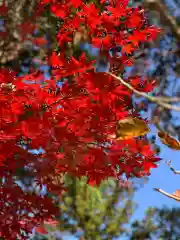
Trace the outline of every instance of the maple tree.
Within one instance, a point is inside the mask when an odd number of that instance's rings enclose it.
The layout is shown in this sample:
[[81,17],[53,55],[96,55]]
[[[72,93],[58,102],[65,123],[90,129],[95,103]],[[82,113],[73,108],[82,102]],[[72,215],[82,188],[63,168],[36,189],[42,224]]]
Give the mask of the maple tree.
[[[132,98],[133,92],[112,76],[107,73],[95,71],[97,60],[89,60],[84,52],[79,54],[73,44],[74,34],[79,31],[83,34],[82,25],[89,37],[84,39],[95,47],[100,48],[100,55],[106,58],[110,63],[110,72],[118,63],[124,67],[134,63],[130,55],[141,45],[156,38],[160,30],[148,24],[142,8],[128,7],[128,0],[118,1],[109,1],[108,5],[104,0],[99,1],[98,4],[79,0],[54,1],[44,0],[39,2],[40,10],[48,3],[51,11],[58,18],[62,19],[63,23],[57,34],[57,41],[59,49],[59,55],[54,51],[47,58],[52,69],[49,81],[40,70],[31,69],[29,73],[21,76],[7,68],[0,68],[0,108],[1,116],[0,151],[1,166],[0,170],[1,176],[1,201],[0,228],[1,236],[5,239],[26,239],[34,226],[39,225],[46,219],[55,218],[57,210],[56,199],[65,189],[63,183],[58,184],[52,179],[60,174],[67,173],[78,177],[87,176],[89,184],[98,184],[109,177],[121,178],[122,174],[126,174],[128,178],[133,176],[140,177],[150,174],[151,168],[157,167],[157,163],[160,159],[150,145],[147,136],[118,140],[109,138],[110,134],[115,134],[117,122],[126,118],[140,118],[139,114],[134,107]],[[43,197],[23,190],[17,181],[23,171],[31,171],[31,176],[40,188],[45,184],[51,196],[47,195]],[[125,80],[139,91],[150,92],[154,86],[154,81],[150,82],[138,76],[134,76]],[[44,153],[36,154],[31,151],[42,147]],[[122,46],[122,52],[119,58],[116,46]],[[62,87],[58,87],[58,80],[64,79]],[[116,50],[112,58],[109,52],[111,48]],[[80,45],[84,38],[79,38]]]

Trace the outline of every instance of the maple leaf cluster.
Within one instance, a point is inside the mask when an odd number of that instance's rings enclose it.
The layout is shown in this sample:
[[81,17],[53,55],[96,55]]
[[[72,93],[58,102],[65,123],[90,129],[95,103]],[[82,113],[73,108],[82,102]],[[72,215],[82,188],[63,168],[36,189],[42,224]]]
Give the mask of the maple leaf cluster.
[[[64,20],[64,24],[59,30],[57,37],[58,44],[60,48],[60,54],[53,52],[49,59],[52,69],[51,80],[46,80],[43,72],[33,70],[26,75],[20,76],[16,73],[4,68],[0,69],[0,158],[0,169],[1,179],[0,194],[1,198],[0,213],[0,235],[6,239],[27,239],[27,234],[31,232],[32,228],[47,219],[56,217],[57,211],[54,198],[47,196],[43,197],[23,190],[17,182],[19,169],[29,168],[37,185],[41,187],[45,184],[49,193],[59,196],[64,188],[63,183],[58,185],[49,177],[67,173],[78,177],[87,176],[89,184],[98,184],[109,177],[120,178],[124,173],[128,177],[141,177],[150,174],[150,169],[156,167],[156,162],[160,160],[150,146],[146,137],[139,137],[121,141],[111,140],[108,136],[116,131],[116,122],[127,117],[140,116],[133,106],[132,97],[133,93],[111,76],[106,73],[97,73],[94,66],[95,62],[87,59],[84,52],[78,57],[72,56],[66,58],[66,42],[73,42],[74,33],[78,31],[82,25],[88,30],[89,43],[100,48],[112,65],[115,60],[126,66],[131,59],[128,54],[136,50],[141,43],[153,40],[158,33],[158,29],[147,24],[143,9],[128,7],[128,1],[109,1],[108,6],[105,1],[100,1],[101,9],[93,3],[86,3],[80,0],[53,1],[44,0],[39,3],[43,5],[49,4],[53,14]],[[147,92],[152,91],[152,85],[143,80],[139,77],[126,79],[135,87]],[[122,55],[111,57],[108,50],[118,45],[122,45]],[[67,80],[59,88],[57,82],[63,78],[71,79],[71,83]],[[31,151],[42,147],[43,153],[36,154]]]

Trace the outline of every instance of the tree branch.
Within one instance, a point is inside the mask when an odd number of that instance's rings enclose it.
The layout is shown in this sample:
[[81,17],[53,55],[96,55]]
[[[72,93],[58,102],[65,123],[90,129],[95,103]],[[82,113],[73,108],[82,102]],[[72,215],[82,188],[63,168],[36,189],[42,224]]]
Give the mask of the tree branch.
[[180,97],[169,97],[165,96],[161,96],[159,97],[158,98],[158,99],[164,102],[168,102],[171,103],[169,102],[174,103],[172,102],[176,103],[174,102],[180,103]]
[[[129,89],[135,94],[139,96],[141,96],[147,99],[152,102],[154,102],[166,109],[177,111],[180,111],[180,107],[171,105],[172,104],[167,103],[167,99],[165,103],[165,101],[163,101],[164,97],[157,97],[151,96],[143,92],[137,90],[128,83],[123,80],[122,78],[115,75],[109,72],[106,74],[108,74],[118,80],[125,86]],[[169,102],[172,102],[174,101],[170,101],[170,100],[169,98]]]
[[168,7],[159,0],[144,0],[144,4],[148,9],[149,10],[153,10],[159,13],[160,15],[160,19],[162,23],[163,24],[167,24],[169,26],[179,42],[180,40],[180,28],[177,23],[176,19],[169,13]]
[[180,197],[174,194],[170,194],[159,188],[154,188],[154,190],[159,192],[168,197],[173,199],[177,201],[180,201]]
[[171,171],[176,174],[180,174],[180,170],[176,170],[172,167],[171,162],[172,161],[166,161],[166,162],[168,165]]

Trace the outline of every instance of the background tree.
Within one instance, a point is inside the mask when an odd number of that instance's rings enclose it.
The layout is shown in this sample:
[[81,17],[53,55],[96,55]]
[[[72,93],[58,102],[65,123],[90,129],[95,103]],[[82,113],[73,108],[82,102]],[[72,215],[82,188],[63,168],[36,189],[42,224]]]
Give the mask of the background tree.
[[67,190],[59,199],[59,205],[60,213],[56,227],[52,227],[51,225],[44,225],[45,229],[49,231],[51,235],[53,230],[59,230],[63,233],[65,231],[70,233],[82,239],[89,239],[109,240],[119,236],[124,236],[127,231],[126,226],[135,207],[135,205],[132,199],[135,189],[136,188],[129,185],[128,187],[125,182],[121,182],[112,180],[104,181],[99,187],[87,185],[87,180],[83,179],[73,178],[67,175],[65,183]]
[[36,0],[28,1],[30,0],[1,0],[0,3],[0,67],[7,67],[18,72],[19,74],[28,73],[30,67],[35,69],[42,65],[48,65],[46,58],[51,53],[53,41],[52,40],[56,38],[56,26],[60,23],[57,23],[57,19],[50,13],[50,9],[44,5],[42,1]]
[[[140,186],[133,187],[130,185],[123,185],[123,182],[114,181],[113,179],[102,183],[99,188],[88,186],[85,179],[81,180],[75,179],[68,177],[66,181],[67,190],[59,201],[60,215],[55,227],[50,224],[44,224],[44,229],[39,229],[46,234],[37,234],[31,240],[38,240],[42,239],[47,240],[58,240],[63,238],[63,232],[68,232],[74,236],[81,240],[102,239],[118,239],[122,237],[128,240],[151,240],[155,239],[160,240],[178,240],[180,233],[179,227],[180,221],[180,208],[174,208],[170,209],[164,206],[161,208],[148,208],[143,219],[131,221],[134,210],[137,206],[133,199],[134,191]],[[48,235],[45,231],[49,231]]]
[[[180,30],[179,21],[180,17],[178,13],[179,5],[178,1],[157,0],[148,0],[140,1],[135,0],[131,2],[134,5],[138,5],[143,4],[143,5],[147,11],[148,21],[152,24],[160,26],[163,30],[163,32],[156,41],[145,44],[145,49],[136,54],[134,64],[128,74],[137,74],[146,76],[151,79],[154,78],[158,84],[153,94],[155,96],[162,96],[170,98],[172,97],[176,100],[169,102],[172,105],[179,105],[180,100],[179,95],[179,73],[180,65],[179,58],[180,54],[179,50],[180,38]],[[179,122],[179,115],[175,111],[166,109],[151,102],[146,99],[141,98],[137,100],[137,108],[142,109],[144,105],[144,111],[150,112],[151,116],[151,121],[155,124],[158,129],[165,131],[169,134],[180,139]]]
[[170,209],[164,206],[164,208],[162,205],[162,208],[148,208],[146,212],[145,216],[142,220],[138,220],[134,221],[131,225],[130,231],[127,237],[128,237],[129,240],[151,240],[156,239],[161,240],[159,239],[166,240],[178,240],[180,235],[180,231],[179,227],[180,223],[180,209],[178,208],[174,208]]

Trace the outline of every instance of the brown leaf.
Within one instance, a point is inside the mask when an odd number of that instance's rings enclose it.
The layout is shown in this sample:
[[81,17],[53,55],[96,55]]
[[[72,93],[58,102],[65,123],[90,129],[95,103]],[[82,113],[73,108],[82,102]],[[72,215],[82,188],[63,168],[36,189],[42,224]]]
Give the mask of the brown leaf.
[[170,148],[177,150],[180,150],[180,142],[175,139],[167,134],[166,132],[158,132],[158,135],[162,143],[166,145]]
[[173,195],[179,198],[180,198],[180,189],[176,190],[176,192],[171,195]]

